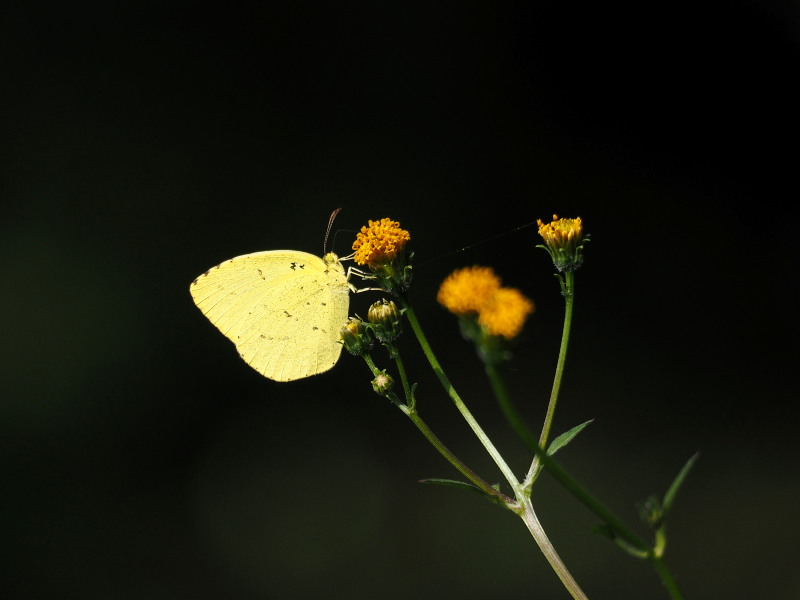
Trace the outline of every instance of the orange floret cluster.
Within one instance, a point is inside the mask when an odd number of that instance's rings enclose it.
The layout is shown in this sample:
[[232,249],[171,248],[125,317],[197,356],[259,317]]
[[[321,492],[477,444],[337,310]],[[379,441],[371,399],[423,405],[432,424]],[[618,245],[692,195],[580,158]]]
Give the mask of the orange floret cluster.
[[573,219],[560,219],[557,215],[553,215],[553,221],[546,224],[542,220],[537,220],[538,232],[548,246],[555,245],[561,247],[567,246],[573,244],[579,244],[582,239],[582,231],[583,233],[582,221],[580,217]]
[[534,310],[534,304],[518,290],[501,286],[501,280],[490,267],[473,266],[460,269],[448,276],[441,285],[436,299],[452,313],[459,315],[477,315],[478,322],[490,335],[501,336],[510,339],[518,335],[527,318]]
[[501,287],[501,280],[490,267],[473,266],[457,270],[450,274],[441,285],[437,297],[438,302],[451,312],[458,315],[470,313],[478,313],[483,306],[489,301],[491,297]]
[[479,313],[478,321],[491,335],[500,336],[510,339],[519,334],[527,318],[534,310],[534,304],[517,289],[504,287],[497,290],[490,300]]
[[583,259],[582,255],[583,243],[588,240],[588,236],[584,236],[582,222],[580,217],[573,219],[559,219],[558,215],[553,215],[553,221],[546,224],[537,219],[539,235],[543,238],[545,245],[540,247],[544,248],[550,254],[554,264],[559,271],[575,271],[582,265]]
[[354,259],[358,265],[368,265],[371,269],[375,269],[392,261],[395,257],[405,246],[410,239],[410,235],[408,231],[401,229],[399,223],[388,218],[384,218],[379,221],[368,220],[368,226],[363,226],[358,234],[352,248],[355,252]]

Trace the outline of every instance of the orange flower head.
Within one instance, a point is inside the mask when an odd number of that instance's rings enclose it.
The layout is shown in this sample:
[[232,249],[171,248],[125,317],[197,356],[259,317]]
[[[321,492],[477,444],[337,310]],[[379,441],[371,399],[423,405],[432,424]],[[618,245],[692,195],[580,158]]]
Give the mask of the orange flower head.
[[570,219],[559,219],[558,215],[553,215],[553,221],[546,224],[538,220],[538,232],[545,242],[545,246],[538,246],[543,248],[550,254],[554,264],[559,271],[575,271],[580,267],[583,261],[582,253],[584,241],[588,241],[588,236],[584,237],[581,217]]
[[514,288],[503,287],[496,290],[487,303],[479,313],[478,322],[490,335],[499,336],[511,339],[519,334],[527,318],[535,309],[534,304],[518,290]]
[[410,235],[408,231],[401,229],[399,223],[388,218],[384,218],[379,221],[368,220],[368,226],[362,227],[352,247],[355,252],[354,257],[355,262],[360,265],[368,265],[370,269],[375,270],[390,263],[404,248],[406,244],[410,239]]
[[490,267],[473,266],[456,270],[443,281],[438,292],[437,299],[446,309],[455,314],[460,315],[479,312],[501,285],[501,280]]

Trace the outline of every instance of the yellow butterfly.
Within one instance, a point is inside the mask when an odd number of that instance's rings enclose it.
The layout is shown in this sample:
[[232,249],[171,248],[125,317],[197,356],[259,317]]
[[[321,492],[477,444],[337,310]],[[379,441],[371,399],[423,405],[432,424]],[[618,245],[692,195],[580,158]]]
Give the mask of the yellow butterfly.
[[[275,250],[237,256],[210,269],[195,279],[189,287],[194,303],[218,329],[233,342],[242,358],[260,374],[277,381],[289,381],[307,377],[327,371],[337,363],[341,353],[340,330],[348,318],[350,286],[348,276],[337,254],[330,252],[321,257],[304,252],[289,250]],[[330,217],[329,228],[338,210]]]

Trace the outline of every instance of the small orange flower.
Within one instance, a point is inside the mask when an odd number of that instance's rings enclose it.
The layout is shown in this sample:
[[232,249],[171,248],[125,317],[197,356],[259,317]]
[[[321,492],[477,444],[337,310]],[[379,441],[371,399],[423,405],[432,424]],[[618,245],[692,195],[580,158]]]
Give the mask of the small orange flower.
[[553,215],[553,221],[546,224],[537,219],[538,231],[542,238],[549,244],[554,243],[560,245],[565,245],[576,241],[580,242],[582,235],[582,221],[580,217],[573,219],[561,219],[557,215]]
[[354,257],[355,262],[360,265],[368,265],[371,269],[375,270],[391,262],[403,249],[410,238],[409,232],[400,228],[400,223],[387,218],[377,221],[368,220],[368,226],[363,226],[358,234],[352,248],[355,252]]
[[534,310],[534,304],[517,289],[502,287],[500,279],[490,267],[473,266],[456,270],[442,282],[436,299],[450,312],[478,323],[484,335],[504,337],[510,339],[518,335],[527,318]]
[[545,224],[541,220],[537,220],[539,234],[543,239],[546,245],[538,247],[544,248],[550,255],[558,271],[575,271],[580,267],[583,261],[582,253],[584,241],[588,241],[588,236],[584,237],[581,218],[569,219],[559,219],[558,215],[553,215],[553,222]]
[[504,287],[495,291],[488,303],[479,311],[478,322],[490,335],[502,336],[509,340],[519,334],[529,314],[534,313],[534,304],[517,289]]
[[490,267],[473,266],[460,269],[453,272],[442,282],[437,297],[438,302],[451,312],[458,315],[479,312],[495,292],[500,288],[501,280]]

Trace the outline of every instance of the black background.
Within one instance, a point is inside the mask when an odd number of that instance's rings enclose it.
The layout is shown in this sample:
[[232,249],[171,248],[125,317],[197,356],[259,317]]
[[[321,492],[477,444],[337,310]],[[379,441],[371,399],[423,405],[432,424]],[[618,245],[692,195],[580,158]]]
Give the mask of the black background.
[[[272,383],[253,372],[192,304],[187,286],[196,275],[226,258],[258,250],[288,248],[320,253],[328,214],[340,206],[333,249],[343,255],[366,220],[391,217],[410,230],[417,263],[412,298],[438,355],[472,410],[519,473],[526,471],[527,455],[501,419],[473,351],[460,339],[454,319],[434,302],[438,283],[456,267],[485,263],[537,302],[506,376],[531,425],[543,417],[559,340],[562,302],[534,227],[517,228],[553,214],[581,216],[592,238],[578,281],[574,334],[555,429],[559,432],[592,417],[594,422],[561,456],[564,465],[628,522],[636,525],[635,502],[662,492],[691,453],[702,452],[672,516],[667,558],[688,598],[787,598],[798,590],[796,563],[798,481],[795,450],[797,341],[796,219],[800,17],[796,3],[352,2],[224,3],[163,2],[7,6],[0,22],[2,56],[1,229],[3,337],[0,476],[3,595],[16,598],[367,598],[524,596],[551,599],[568,597],[520,522],[473,495],[417,484],[417,478],[457,476],[397,410],[371,393],[367,369],[348,355],[328,374],[289,384]],[[597,520],[545,475],[534,496],[540,519],[574,575],[592,599],[666,598],[654,571],[589,531]],[[403,348],[424,417],[456,453],[490,480],[501,479],[437,384],[409,335]],[[352,311],[363,313],[376,295],[356,296]]]

